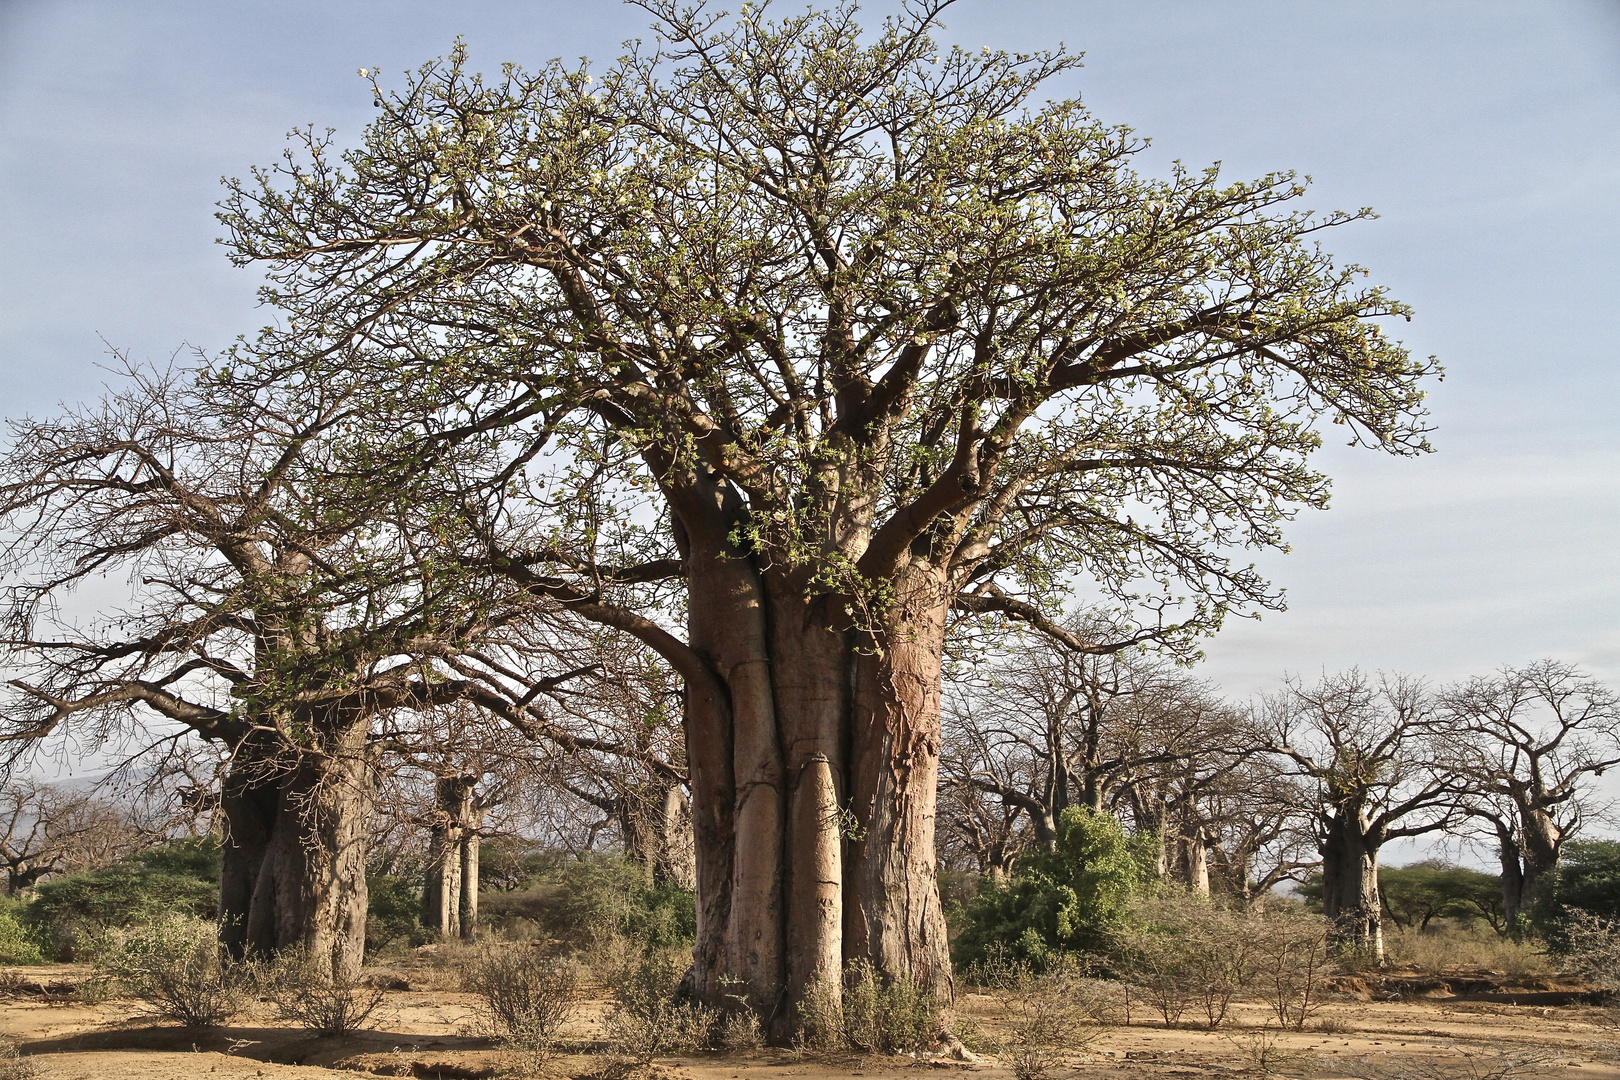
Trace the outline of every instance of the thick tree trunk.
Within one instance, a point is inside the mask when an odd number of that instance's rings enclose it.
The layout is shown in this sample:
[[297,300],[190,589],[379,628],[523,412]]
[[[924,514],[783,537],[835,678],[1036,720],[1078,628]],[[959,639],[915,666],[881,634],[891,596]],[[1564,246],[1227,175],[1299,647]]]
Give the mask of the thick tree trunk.
[[464,814],[460,848],[459,934],[464,940],[475,939],[478,926],[478,918],[482,811],[476,811],[471,807],[470,788],[469,797],[464,805]]
[[249,905],[244,946],[246,953],[269,955],[291,950],[302,951],[320,969],[358,972],[364,955],[367,898],[365,867],[376,782],[362,725],[333,737],[322,755],[303,753],[277,779],[274,816]]
[[1537,902],[1544,883],[1557,866],[1561,851],[1563,836],[1558,826],[1545,811],[1531,809],[1520,811],[1520,845],[1523,868],[1520,892],[1520,912]]
[[868,961],[887,978],[905,978],[949,1002],[953,987],[945,923],[937,885],[934,834],[940,738],[940,700],[944,629],[950,595],[940,571],[916,561],[897,576],[893,601],[880,635],[859,657],[854,698],[854,725],[850,765],[850,787],[856,832],[845,871],[845,959]]
[[222,786],[221,805],[226,820],[222,845],[219,910],[221,942],[231,959],[242,960],[248,953],[248,923],[259,874],[264,864],[271,837],[279,819],[280,789],[264,762],[247,758],[239,747],[239,758],[230,766]]
[[1368,834],[1356,807],[1339,807],[1321,846],[1323,858],[1323,902],[1331,939],[1338,948],[1364,950],[1379,963],[1383,962],[1382,906],[1378,880],[1378,846]]
[[822,1011],[837,1011],[844,964],[844,849],[845,757],[851,702],[849,676],[852,658],[847,620],[831,596],[807,601],[790,585],[773,596],[771,639],[776,708],[782,734],[787,791],[785,850],[785,1000],[775,1025],[778,1038],[790,1038],[799,1030],[807,1002],[814,1000]]
[[468,776],[444,776],[436,779],[428,865],[423,897],[422,921],[425,927],[447,937],[463,936],[461,916],[464,906],[465,850],[472,791],[476,779]]
[[1210,874],[1205,837],[1201,825],[1184,822],[1176,840],[1177,854],[1176,860],[1177,876],[1183,884],[1193,892],[1207,896],[1210,892]]
[[1509,928],[1515,927],[1525,900],[1525,878],[1520,847],[1512,829],[1499,821],[1496,825],[1498,841],[1504,920]]
[[670,784],[666,790],[661,809],[660,830],[660,849],[654,872],[654,884],[672,884],[680,889],[691,890],[695,887],[695,861],[690,803],[679,784]]
[[703,514],[681,510],[677,538],[686,557],[690,643],[705,670],[687,674],[686,730],[699,921],[691,988],[700,1001],[731,1008],[740,990],[775,1039],[789,1039],[802,1026],[806,999],[837,1010],[844,969],[854,960],[870,962],[886,979],[911,979],[949,1000],[951,985],[947,942],[935,875],[933,831],[940,737],[939,704],[944,622],[950,599],[942,574],[921,563],[901,576],[901,585],[874,634],[852,631],[844,599],[807,590],[808,571],[775,570],[762,576],[734,547],[733,533],[686,526]]

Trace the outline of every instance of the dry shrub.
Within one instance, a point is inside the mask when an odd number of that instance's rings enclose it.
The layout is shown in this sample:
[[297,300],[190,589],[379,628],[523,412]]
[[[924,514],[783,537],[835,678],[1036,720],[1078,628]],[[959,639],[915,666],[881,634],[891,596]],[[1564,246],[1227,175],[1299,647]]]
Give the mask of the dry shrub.
[[579,974],[575,964],[543,955],[538,949],[519,947],[484,946],[463,974],[462,989],[481,998],[481,1025],[489,1034],[499,1037],[527,1071],[534,1072],[553,1054],[561,1028],[573,1016],[577,1003]]
[[339,968],[328,968],[304,954],[290,954],[279,959],[271,972],[269,992],[281,1015],[322,1036],[343,1035],[359,1029],[382,1002],[384,991]]
[[21,1055],[18,1047],[8,1041],[0,1040],[0,1080],[36,1080],[41,1074],[36,1061],[31,1057]]
[[906,979],[885,981],[869,962],[855,960],[846,969],[840,991],[814,990],[799,1005],[798,1043],[802,1049],[823,1050],[844,1049],[883,1054],[917,1054],[931,1047],[940,1035],[940,1004],[932,994]]
[[870,963],[857,961],[847,969],[842,1005],[842,1031],[844,1040],[851,1049],[887,1054],[921,1053],[932,1045],[938,1030],[939,1004],[932,995],[907,979],[896,979],[885,983]]
[[459,991],[466,971],[475,964],[479,955],[479,947],[453,939],[439,942],[414,950],[408,965],[412,985],[419,989]]
[[614,1003],[604,1022],[615,1051],[639,1065],[649,1065],[654,1058],[688,1052],[707,1046],[719,1015],[713,1010],[680,999],[680,985],[684,969],[673,956],[663,953],[648,953],[611,975],[609,981]]
[[244,1010],[251,1000],[250,988],[256,977],[255,967],[230,962],[219,943],[218,923],[186,915],[172,915],[152,923],[106,931],[88,943],[99,973],[154,1009],[159,1015],[193,1027],[220,1026]]
[[1293,1069],[1306,1061],[1308,1055],[1302,1052],[1289,1050],[1282,1046],[1278,1032],[1267,1025],[1240,1033],[1221,1035],[1243,1056],[1246,1072],[1264,1077],[1276,1075],[1286,1069]]
[[1559,928],[1560,946],[1558,954],[1565,971],[1582,979],[1595,988],[1610,991],[1620,991],[1620,921],[1604,919],[1589,911],[1569,907]]
[[1385,948],[1388,965],[1412,970],[1433,977],[1460,971],[1496,971],[1512,976],[1531,976],[1551,973],[1546,955],[1533,943],[1501,937],[1482,925],[1465,926],[1443,923],[1432,926],[1428,931],[1393,929],[1386,934]]
[[1065,1057],[1085,1051],[1096,1040],[1102,1020],[1097,997],[1079,964],[1059,960],[1038,974],[1021,965],[1007,967],[989,977],[988,991],[999,1001],[1006,1019],[1006,1036],[996,1040],[996,1050],[1018,1080],[1042,1080],[1063,1065]]
[[1252,931],[1253,915],[1224,909],[1208,899],[1185,892],[1174,892],[1137,903],[1131,921],[1114,935],[1116,955],[1124,973],[1160,1015],[1167,1026],[1175,1023],[1195,1000],[1202,1006],[1208,1027],[1214,1029],[1224,1021],[1235,993],[1253,982],[1259,958]]
[[742,1052],[761,1048],[765,1044],[764,1035],[758,1017],[750,1010],[740,1010],[723,1014],[714,1030],[712,1042],[715,1048],[730,1052]]
[[1426,1055],[1406,1054],[1387,1054],[1349,1059],[1336,1063],[1337,1070],[1358,1080],[1523,1080],[1548,1073],[1563,1063],[1563,1057],[1557,1051],[1542,1047],[1488,1047],[1451,1044],[1445,1048],[1451,1053]]
[[1254,934],[1257,981],[1281,1026],[1302,1031],[1308,1019],[1321,1007],[1326,991],[1326,978],[1337,970],[1329,954],[1327,927],[1321,916],[1285,909],[1261,911],[1257,918],[1250,920],[1250,930]]

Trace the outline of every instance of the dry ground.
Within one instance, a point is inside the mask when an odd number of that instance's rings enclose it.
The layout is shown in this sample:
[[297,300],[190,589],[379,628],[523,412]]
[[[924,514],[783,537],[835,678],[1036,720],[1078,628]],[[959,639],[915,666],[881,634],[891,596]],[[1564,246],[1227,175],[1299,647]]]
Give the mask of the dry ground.
[[[1496,1052],[1551,1049],[1562,1059],[1515,1075],[1582,1080],[1620,1080],[1620,1032],[1604,1024],[1605,1012],[1584,1004],[1567,985],[1483,974],[1472,979],[1410,979],[1347,986],[1365,996],[1399,1000],[1359,1000],[1352,994],[1337,995],[1301,1034],[1269,1031],[1270,1013],[1259,1003],[1239,1004],[1233,1025],[1214,1033],[1187,1026],[1168,1029],[1137,1007],[1129,1024],[1106,1028],[1058,1076],[1158,1078],[1258,1075],[1254,1049],[1273,1040],[1282,1054],[1273,1075],[1318,1079],[1349,1075],[1355,1062],[1371,1060],[1392,1076],[1422,1077],[1424,1062],[1462,1080],[1515,1080],[1488,1076],[1499,1062]],[[34,1060],[41,1080],[187,1080],[218,1077],[317,1078],[363,1074],[463,1080],[509,1074],[501,1050],[474,1034],[474,998],[453,990],[455,973],[410,961],[383,971],[394,985],[367,1031],[352,1037],[321,1039],[279,1023],[269,1005],[223,1029],[187,1029],[152,1020],[133,1002],[118,999],[87,1005],[70,992],[88,973],[83,967],[26,968],[0,974],[0,1033]],[[973,1074],[977,1080],[1000,1080],[1012,1074],[999,1063],[839,1055],[802,1055],[770,1050],[738,1055],[700,1055],[663,1061],[651,1071],[659,1080],[757,1080]],[[548,1074],[555,1077],[612,1076],[611,1061],[600,1051],[602,1002],[590,1002],[570,1032],[574,1051],[554,1061]],[[966,994],[959,1009],[992,1032],[998,1027],[997,1005],[991,998]]]

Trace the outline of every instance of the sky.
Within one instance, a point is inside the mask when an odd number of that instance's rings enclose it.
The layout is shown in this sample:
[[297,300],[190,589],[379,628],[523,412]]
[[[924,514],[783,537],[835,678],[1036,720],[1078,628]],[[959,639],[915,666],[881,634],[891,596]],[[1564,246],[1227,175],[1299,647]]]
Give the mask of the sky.
[[[1351,666],[1415,673],[1440,682],[1551,655],[1620,685],[1620,423],[1615,331],[1620,309],[1620,2],[1224,2],[960,0],[944,14],[943,43],[1025,50],[1064,46],[1085,54],[1085,66],[1052,83],[1052,96],[1080,96],[1102,121],[1126,124],[1153,140],[1143,171],[1218,161],[1232,178],[1291,168],[1315,179],[1309,203],[1320,210],[1374,207],[1381,218],[1331,235],[1330,251],[1366,266],[1417,314],[1400,332],[1414,352],[1437,355],[1448,371],[1431,396],[1437,453],[1420,460],[1395,459],[1330,443],[1320,462],[1337,479],[1332,509],[1303,516],[1288,532],[1293,551],[1256,559],[1288,592],[1288,611],[1235,622],[1209,643],[1203,673],[1239,697],[1275,686],[1286,671],[1309,677]],[[185,345],[213,351],[268,321],[255,304],[256,272],[231,268],[215,243],[220,180],[275,161],[290,129],[310,123],[352,141],[373,111],[358,67],[381,69],[387,87],[464,36],[476,68],[588,56],[605,65],[628,37],[651,38],[645,11],[613,0],[430,3],[0,0],[0,415],[36,414],[99,395],[109,345],[159,364]]]

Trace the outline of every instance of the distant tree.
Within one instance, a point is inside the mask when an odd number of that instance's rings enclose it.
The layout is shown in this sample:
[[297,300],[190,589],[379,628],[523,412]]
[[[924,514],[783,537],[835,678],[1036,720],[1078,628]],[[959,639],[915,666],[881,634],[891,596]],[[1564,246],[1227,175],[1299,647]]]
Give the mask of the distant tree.
[[1468,812],[1489,825],[1496,837],[1501,864],[1502,905],[1511,924],[1532,905],[1544,880],[1556,868],[1565,845],[1598,807],[1594,781],[1620,762],[1620,699],[1608,688],[1583,676],[1575,666],[1545,659],[1522,668],[1507,668],[1497,675],[1471,680],[1449,689],[1442,697],[1451,722],[1448,766],[1468,779]]
[[1379,852],[1389,840],[1423,835],[1453,827],[1460,816],[1461,780],[1437,764],[1437,707],[1416,679],[1384,675],[1375,681],[1357,669],[1325,677],[1313,687],[1291,679],[1282,691],[1265,699],[1257,714],[1256,732],[1274,755],[1311,788],[1307,806],[1314,820],[1315,839],[1322,861],[1323,907],[1338,945],[1362,949],[1383,960],[1382,901],[1379,891]]
[[[1212,691],[1162,656],[1143,655],[1132,649],[1079,651],[1060,640],[1038,634],[1019,636],[997,661],[975,669],[971,680],[960,683],[947,708],[943,775],[947,804],[960,812],[981,805],[973,791],[1020,812],[1027,829],[1013,835],[1050,851],[1056,841],[1058,819],[1070,804],[1132,815],[1137,831],[1157,838],[1164,844],[1160,870],[1208,891],[1207,830],[1197,811],[1198,800],[1241,762],[1246,750],[1236,715]],[[1064,624],[1076,641],[1128,641],[1128,631],[1084,614]],[[996,836],[994,819],[981,809],[968,826]]]
[[1396,925],[1404,929],[1425,930],[1435,918],[1470,920],[1483,917],[1498,933],[1505,929],[1500,903],[1500,884],[1496,876],[1437,860],[1428,860],[1397,868],[1381,868],[1379,886],[1385,912]]
[[93,794],[38,780],[16,779],[0,788],[0,864],[7,873],[7,894],[14,895],[53,875],[94,869],[111,863],[139,848],[146,840],[123,811]]

